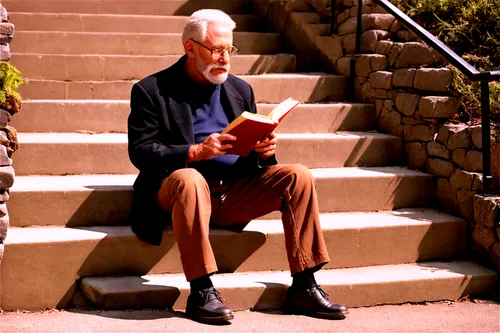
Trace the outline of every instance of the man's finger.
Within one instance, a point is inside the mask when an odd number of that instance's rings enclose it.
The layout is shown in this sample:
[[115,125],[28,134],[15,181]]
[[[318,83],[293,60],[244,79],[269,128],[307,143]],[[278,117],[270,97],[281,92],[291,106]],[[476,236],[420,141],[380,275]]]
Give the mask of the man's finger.
[[236,140],[236,136],[229,134],[221,134],[217,136],[217,139],[220,141],[232,141]]
[[274,151],[275,149],[275,147],[269,146],[268,147],[258,148],[254,150],[258,153],[263,153],[271,151]]
[[232,144],[222,144],[220,148],[220,150],[225,151],[233,147]]

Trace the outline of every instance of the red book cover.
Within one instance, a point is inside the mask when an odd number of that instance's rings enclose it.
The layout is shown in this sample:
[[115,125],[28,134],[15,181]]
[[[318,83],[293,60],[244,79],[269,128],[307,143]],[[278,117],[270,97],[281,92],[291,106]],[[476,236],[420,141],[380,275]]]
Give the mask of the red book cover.
[[229,133],[237,138],[232,144],[233,147],[227,152],[230,154],[234,154],[242,156],[247,156],[253,149],[256,143],[266,137],[278,126],[280,122],[299,102],[290,98],[288,98],[273,109],[268,116],[250,113],[245,111],[222,131],[221,134]]

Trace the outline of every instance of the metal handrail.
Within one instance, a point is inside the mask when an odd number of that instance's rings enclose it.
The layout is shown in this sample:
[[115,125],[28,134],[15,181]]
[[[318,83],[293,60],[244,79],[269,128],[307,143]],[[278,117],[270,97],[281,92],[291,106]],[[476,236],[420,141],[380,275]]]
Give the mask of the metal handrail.
[[[444,44],[437,38],[410,18],[387,0],[372,0],[378,4],[397,19],[401,24],[414,33],[466,76],[470,81],[481,81],[481,101],[482,115],[481,119],[482,127],[483,171],[483,193],[487,195],[492,193],[491,157],[490,126],[490,96],[488,82],[495,81],[500,81],[500,71],[480,72]],[[360,49],[362,26],[362,0],[358,0],[356,39],[356,54],[360,53]]]
[[[459,70],[466,75],[469,80],[474,81],[500,81],[500,71],[482,72],[477,71],[475,68],[450,49],[437,38],[410,18],[387,0],[374,0],[389,13],[396,17],[400,23],[401,23],[409,30],[413,32]],[[358,5],[363,2],[362,1],[358,1]],[[361,23],[360,20],[357,21]]]

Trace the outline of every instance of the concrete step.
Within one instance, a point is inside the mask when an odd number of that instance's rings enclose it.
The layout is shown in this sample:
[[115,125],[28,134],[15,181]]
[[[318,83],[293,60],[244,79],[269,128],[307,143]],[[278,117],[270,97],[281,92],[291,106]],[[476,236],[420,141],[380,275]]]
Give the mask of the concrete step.
[[[22,149],[17,150],[13,165],[17,176],[28,175],[60,175],[83,174],[124,174],[135,173],[136,169],[130,162],[127,149],[127,135],[114,133],[102,134],[62,133],[18,133],[18,139]],[[350,132],[324,133],[290,133],[280,134],[278,129],[278,139],[280,143],[277,147],[276,154],[279,161],[285,164],[300,163],[310,168],[337,167],[353,167],[398,165],[402,163],[403,151],[403,140],[399,137],[378,133]]]
[[[16,31],[16,35],[10,46],[13,53],[60,54],[94,54],[117,55],[178,55],[185,54],[180,33],[146,33],[76,32],[54,31]],[[240,50],[239,54],[272,54],[279,53],[281,49],[279,33],[245,32],[234,32],[234,43]]]
[[[11,63],[22,71],[24,77],[29,79],[71,81],[98,81],[131,80],[141,79],[151,74],[173,65],[180,57],[176,55],[156,56],[132,56],[110,55],[57,55],[35,54],[17,54],[12,54]],[[271,73],[291,73],[295,72],[296,58],[293,54],[277,54],[275,55],[238,55],[231,58],[231,73],[237,75],[251,75]]]
[[[302,103],[314,103],[328,101],[344,101],[347,93],[347,81],[344,76],[319,73],[297,73],[295,74],[279,74],[245,75],[239,76],[253,87],[257,103],[280,103],[288,97],[292,97]],[[31,80],[18,88],[24,100],[41,99],[129,99],[131,87],[137,81],[80,81],[74,82],[43,80]]]
[[3,0],[1,4],[11,12],[46,13],[77,13],[100,14],[124,14],[147,15],[191,15],[195,10],[206,8],[213,8],[220,9],[230,14],[252,12],[252,7],[248,0],[240,0],[236,1],[232,0],[142,0],[138,3],[130,0],[73,0],[69,1],[65,0]]
[[[473,263],[456,261],[454,262],[429,262],[413,264],[378,266],[332,270],[321,270],[315,275],[318,282],[334,301],[350,307],[370,306],[384,304],[400,304],[410,302],[449,300],[457,300],[464,296],[484,295],[494,292],[496,286],[497,274],[493,271]],[[99,307],[106,308],[165,308],[184,309],[189,293],[189,285],[182,274],[177,275],[159,275],[112,277],[90,277],[82,279],[82,289],[87,297]],[[258,272],[254,273],[224,274],[213,276],[214,285],[222,294],[228,307],[235,311],[242,310],[259,310],[280,308],[284,302],[284,296],[291,279],[288,272]]]
[[[22,112],[17,113],[15,117],[12,117],[11,124],[20,132],[72,132],[83,131],[100,133],[105,132],[112,132],[127,133],[127,118],[130,112],[130,101],[124,100],[23,100]],[[283,120],[279,127],[280,133],[321,133],[341,131],[367,131],[375,129],[375,109],[372,104],[352,103],[333,103],[329,104],[300,104]],[[257,104],[258,113],[267,115],[278,104]]]
[[[137,175],[82,175],[80,176],[17,176],[10,192],[9,206],[10,224],[14,227],[53,225],[79,226],[88,225],[114,225],[126,223],[129,215],[132,196],[132,185]],[[420,172],[397,167],[377,167],[373,168],[336,168],[312,169],[319,200],[320,212],[372,211],[390,210],[407,207],[424,207],[432,202],[435,190],[434,177]],[[270,218],[278,218],[279,214],[270,214]]]
[[[158,247],[149,245],[139,240],[127,226],[107,227],[70,228],[58,227],[36,228],[11,228],[5,243],[5,256],[2,262],[2,282],[10,286],[2,292],[2,309],[10,308],[7,304],[24,299],[33,305],[54,308],[66,294],[72,294],[72,286],[80,277],[91,276],[159,274],[170,273],[182,273],[178,250],[172,230],[165,230],[163,243]],[[445,260],[459,255],[465,248],[465,234],[466,222],[458,218],[429,209],[404,209],[390,212],[321,214],[321,224],[332,261],[327,265],[327,269],[405,263],[427,260]],[[218,229],[212,229],[210,238],[218,264],[220,272],[247,272],[267,270],[288,270],[282,225],[280,220],[259,220],[251,222],[241,233]],[[33,293],[33,298],[19,297],[20,292]],[[27,304],[16,304],[17,308],[26,309]],[[39,304],[49,299],[56,304]],[[16,284],[24,288],[15,288]],[[63,258],[58,253],[65,253]],[[38,274],[28,274],[34,271]]]
[[[16,32],[25,31],[56,31],[91,32],[117,32],[140,33],[182,33],[184,26],[188,19],[188,16],[169,16],[147,15],[129,15],[95,14],[55,13],[29,13],[9,12],[9,21],[15,24]],[[263,32],[271,30],[265,18],[254,15],[231,15],[231,17],[236,23],[236,27],[235,31],[256,31]]]

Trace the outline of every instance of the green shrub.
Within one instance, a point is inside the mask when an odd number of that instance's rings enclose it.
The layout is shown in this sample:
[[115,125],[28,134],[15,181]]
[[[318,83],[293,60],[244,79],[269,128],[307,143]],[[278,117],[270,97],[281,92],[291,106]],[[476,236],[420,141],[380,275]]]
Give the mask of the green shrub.
[[20,71],[10,64],[6,62],[0,62],[0,107],[12,113],[12,114],[18,112],[21,104],[21,98],[20,94],[16,91],[19,86],[24,82],[24,80]]
[[[413,19],[436,36],[454,51],[480,71],[487,71],[500,70],[500,0],[390,0],[396,6]],[[463,96],[462,101],[463,109],[460,115],[462,121],[472,120],[470,118],[479,118],[481,113],[480,104],[480,82],[470,82],[459,71],[455,70],[455,76],[452,88]],[[500,82],[491,82],[490,87],[491,111],[494,117],[500,117]]]

